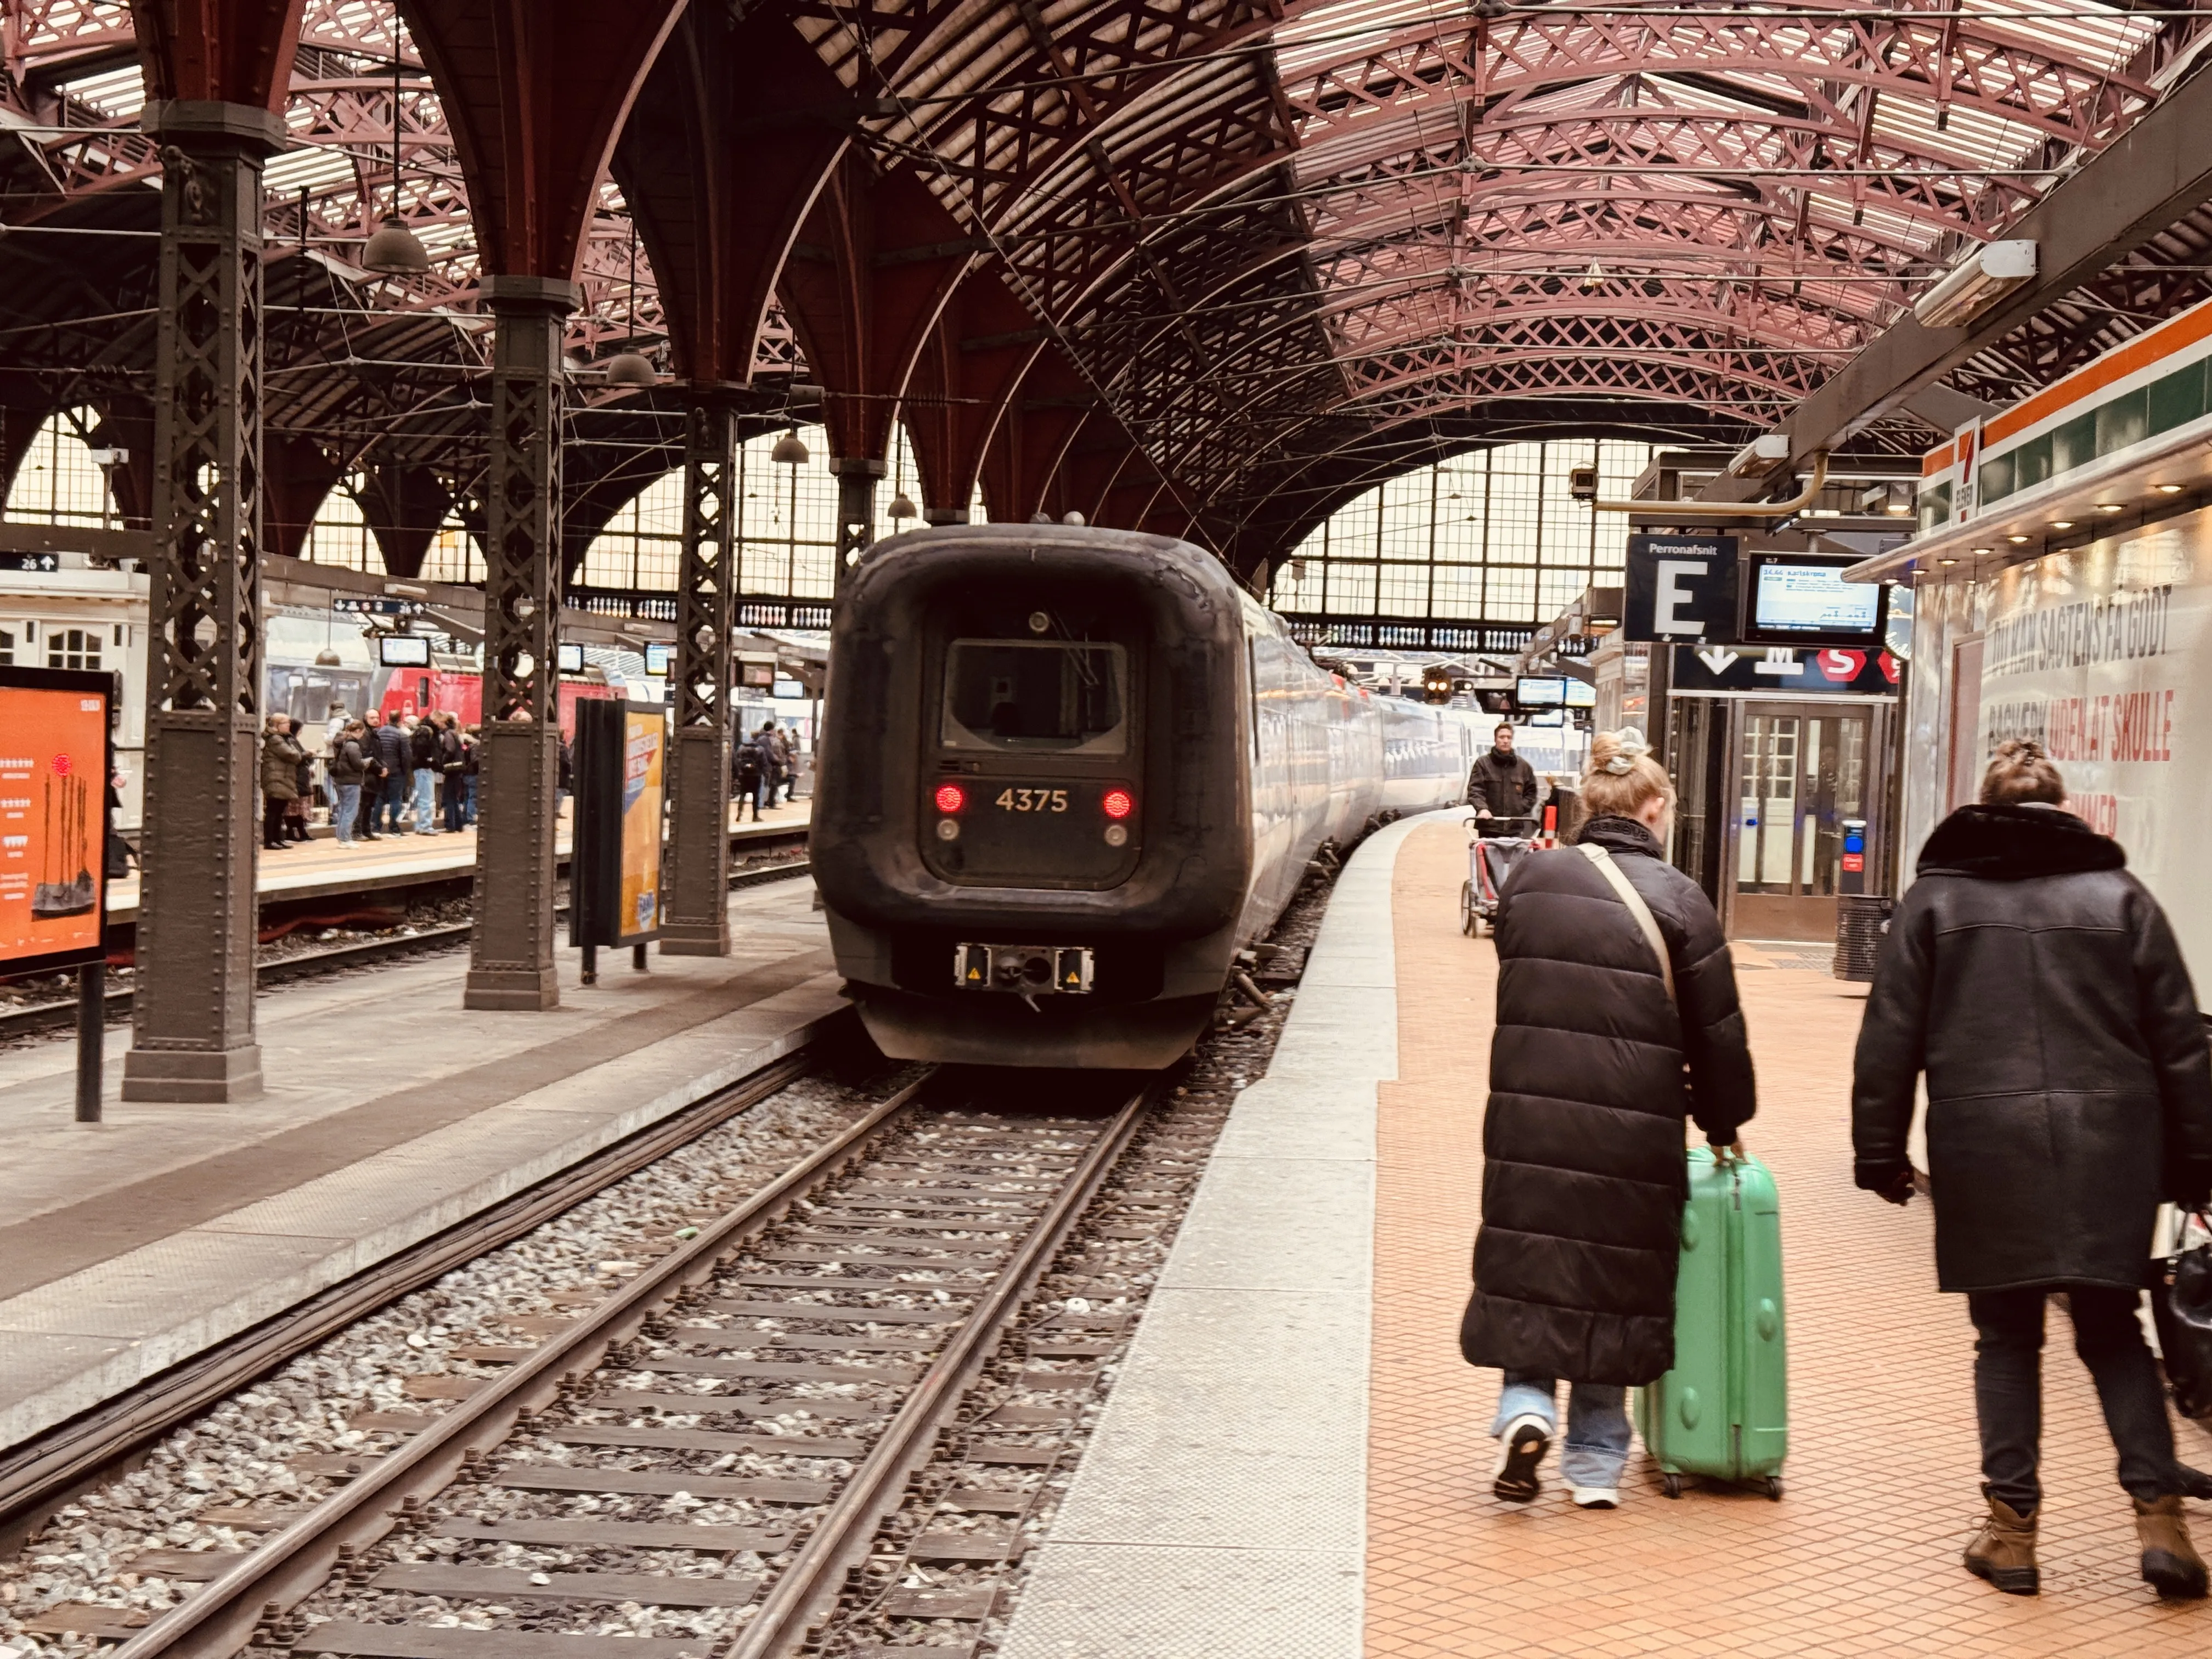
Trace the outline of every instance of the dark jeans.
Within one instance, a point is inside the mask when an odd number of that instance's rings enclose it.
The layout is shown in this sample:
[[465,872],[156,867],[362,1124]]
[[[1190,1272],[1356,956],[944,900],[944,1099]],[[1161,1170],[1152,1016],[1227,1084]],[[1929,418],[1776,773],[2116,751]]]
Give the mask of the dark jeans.
[[264,848],[278,849],[286,845],[283,823],[285,809],[289,803],[279,799],[264,795],[262,829],[262,844]]
[[401,834],[402,812],[410,798],[410,778],[395,771],[382,780],[370,809],[369,827],[372,833]]
[[441,781],[443,825],[448,832],[459,832],[465,828],[465,799],[466,781],[463,774],[456,771],[443,774]]
[[[2033,1512],[2042,1495],[2037,1476],[2041,1424],[2040,1364],[2047,1290],[2030,1288],[1969,1293],[1969,1312],[1978,1332],[1974,1379],[1984,1477],[1991,1494],[2021,1513]],[[2131,1496],[2148,1500],[2182,1491],[2163,1389],[2136,1313],[2140,1292],[2107,1288],[2075,1287],[2067,1291],[2075,1335],[2075,1352],[2092,1376],[2118,1458],[2118,1481]]]

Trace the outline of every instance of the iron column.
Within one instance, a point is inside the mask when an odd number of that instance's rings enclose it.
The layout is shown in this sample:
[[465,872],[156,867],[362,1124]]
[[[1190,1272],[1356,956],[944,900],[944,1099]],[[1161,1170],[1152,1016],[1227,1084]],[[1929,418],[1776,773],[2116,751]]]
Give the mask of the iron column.
[[676,652],[672,685],[674,715],[671,763],[671,834],[661,949],[667,955],[726,956],[731,951],[726,907],[729,857],[731,632],[737,568],[732,502],[737,474],[735,415],[727,400],[702,392],[689,410],[685,459],[685,513],[678,592]]
[[496,319],[486,517],[486,588],[479,830],[473,888],[474,930],[463,1006],[476,1010],[543,1010],[557,1006],[560,991],[553,958],[559,743],[556,630],[560,588],[560,456],[563,325],[581,300],[575,284],[554,278],[495,275],[481,286]]
[[834,591],[841,593],[849,581],[861,550],[872,543],[873,532],[873,501],[876,483],[888,472],[885,461],[862,458],[832,458],[829,469],[838,477],[839,515]]
[[251,1099],[263,1091],[261,1055],[255,1032],[256,802],[263,689],[259,619],[261,256],[263,161],[285,142],[283,122],[264,108],[209,101],[149,102],[141,118],[163,146],[162,215],[155,367],[155,428],[142,902],[131,1048],[126,1055],[122,1097],[134,1101],[216,1103]]

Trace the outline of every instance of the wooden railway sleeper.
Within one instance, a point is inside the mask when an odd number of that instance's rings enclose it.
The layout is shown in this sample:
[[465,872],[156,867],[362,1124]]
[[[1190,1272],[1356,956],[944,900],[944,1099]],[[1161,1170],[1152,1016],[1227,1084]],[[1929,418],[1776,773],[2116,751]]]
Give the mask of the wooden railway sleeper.
[[716,1273],[720,1260],[759,1232],[793,1197],[831,1180],[909,1107],[933,1071],[881,1102],[812,1154],[672,1252],[653,1262],[524,1359],[447,1412],[356,1480],[312,1506],[297,1522],[272,1536],[194,1596],[165,1611],[124,1643],[110,1659],[227,1659],[259,1639],[272,1611],[279,1618],[329,1583],[343,1545],[363,1552],[399,1527],[421,1527],[423,1499],[454,1482],[471,1452],[486,1456],[509,1438],[523,1412],[541,1410],[562,1396],[564,1388],[598,1365],[609,1349],[632,1338],[653,1310],[682,1289],[703,1283]]

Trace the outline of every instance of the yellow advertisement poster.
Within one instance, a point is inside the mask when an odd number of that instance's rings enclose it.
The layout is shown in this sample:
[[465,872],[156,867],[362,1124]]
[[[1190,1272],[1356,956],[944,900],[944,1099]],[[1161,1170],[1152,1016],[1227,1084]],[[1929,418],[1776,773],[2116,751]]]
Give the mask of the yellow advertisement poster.
[[664,811],[665,714],[659,707],[628,707],[623,716],[623,761],[620,840],[621,852],[620,932],[624,939],[653,933],[658,928]]

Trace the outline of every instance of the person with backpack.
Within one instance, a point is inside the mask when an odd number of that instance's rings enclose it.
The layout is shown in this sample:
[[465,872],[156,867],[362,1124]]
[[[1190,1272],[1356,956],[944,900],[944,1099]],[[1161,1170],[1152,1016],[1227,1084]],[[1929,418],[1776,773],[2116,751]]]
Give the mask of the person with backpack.
[[2000,743],[1973,804],[1953,811],[1929,837],[1883,939],[1854,1058],[1853,1134],[1856,1184],[1902,1206],[1917,1187],[1907,1146],[1919,1082],[1925,1076],[1928,1188],[1934,1206],[1938,1289],[1964,1295],[1977,1335],[1974,1379],[1987,1519],[1963,1553],[1966,1569],[2011,1595],[2037,1595],[2041,1360],[2047,1300],[2065,1296],[2077,1355],[2093,1376],[2139,1534],[2141,1576],[2165,1598],[2203,1598],[2208,1572],[2191,1539],[2180,1502],[2203,1479],[2178,1463],[2162,1388],[2136,1315],[2160,1200],[2201,1207],[2212,1194],[2212,1065],[2191,977],[2160,905],[2126,869],[2123,848],[2070,811],[2063,777],[2040,744]]
[[1557,1382],[1571,1384],[1560,1474],[1578,1508],[1613,1509],[1632,1437],[1625,1392],[1660,1379],[1674,1364],[1675,1285],[1687,1181],[1684,1121],[1693,1118],[1720,1159],[1742,1157],[1738,1131],[1756,1111],[1756,1087],[1729,951],[1711,902],[1662,854],[1676,798],[1674,785],[1634,731],[1595,733],[1582,791],[1590,810],[1576,846],[1535,853],[1522,862],[1503,894],[1496,921],[1498,975],[1474,1287],[1460,1333],[1464,1359],[1504,1373],[1492,1431],[1500,1443],[1492,1493],[1504,1502],[1530,1502],[1540,1490],[1536,1471],[1558,1431]]

